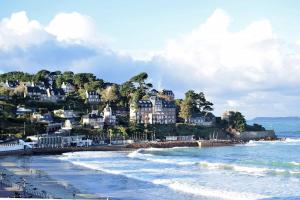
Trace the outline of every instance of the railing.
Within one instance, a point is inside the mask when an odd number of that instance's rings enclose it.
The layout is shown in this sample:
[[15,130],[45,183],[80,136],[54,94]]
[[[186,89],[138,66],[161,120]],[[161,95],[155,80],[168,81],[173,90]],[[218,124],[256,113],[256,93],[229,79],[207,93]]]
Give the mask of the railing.
[[24,145],[22,144],[4,144],[0,145],[0,152],[11,151],[20,150],[24,149]]

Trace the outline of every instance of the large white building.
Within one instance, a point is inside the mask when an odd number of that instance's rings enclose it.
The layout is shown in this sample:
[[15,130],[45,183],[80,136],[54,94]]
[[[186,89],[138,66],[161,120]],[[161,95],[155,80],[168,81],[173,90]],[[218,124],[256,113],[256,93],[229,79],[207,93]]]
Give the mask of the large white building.
[[153,94],[152,95],[149,99],[150,100],[139,100],[136,104],[132,104],[130,107],[130,119],[131,121],[136,123],[151,124],[171,124],[176,123],[176,107],[174,101],[169,101],[161,98]]

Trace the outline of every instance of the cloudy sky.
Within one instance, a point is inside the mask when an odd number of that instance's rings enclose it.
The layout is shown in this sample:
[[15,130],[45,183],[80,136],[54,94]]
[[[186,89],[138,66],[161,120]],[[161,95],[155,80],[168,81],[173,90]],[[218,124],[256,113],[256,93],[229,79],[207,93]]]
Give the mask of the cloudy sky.
[[137,73],[144,71],[149,73],[151,81],[157,89],[165,88],[174,90],[177,97],[182,97],[187,88],[205,92],[209,99],[215,103],[215,114],[219,114],[226,110],[239,110],[248,118],[259,116],[299,116],[300,110],[300,11],[300,2],[295,0],[276,1],[266,0],[228,0],[224,1],[210,0],[162,0],[129,0],[125,1],[119,0],[102,1],[96,0],[17,0],[0,0],[0,73],[15,70],[34,72],[41,69],[56,70],[72,70],[76,72],[94,72],[99,78],[120,83]]

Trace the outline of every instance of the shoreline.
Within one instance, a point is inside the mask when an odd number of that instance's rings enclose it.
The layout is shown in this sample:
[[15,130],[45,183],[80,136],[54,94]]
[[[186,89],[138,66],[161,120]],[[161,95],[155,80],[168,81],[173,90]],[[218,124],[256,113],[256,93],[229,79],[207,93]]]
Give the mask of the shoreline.
[[17,156],[3,158],[0,162],[0,168],[1,174],[0,187],[1,191],[0,194],[0,198],[9,198],[13,197],[22,198],[29,198],[52,199],[107,199],[107,197],[102,197],[96,194],[84,193],[79,189],[75,187],[71,184],[61,180],[54,178],[47,174],[47,172],[30,166],[28,168],[27,163],[20,163],[20,158],[21,157]]
[[110,145],[82,147],[75,147],[53,148],[38,148],[19,150],[12,151],[0,152],[0,157],[11,156],[24,156],[47,155],[60,155],[64,153],[72,152],[87,151],[130,151],[135,150],[141,148],[162,148],[185,147],[200,147],[198,148],[207,147],[215,147],[228,146],[232,146],[236,144],[244,144],[244,142],[239,142],[228,140],[199,140],[197,141],[178,141],[158,142],[136,143],[125,145]]
[[[81,147],[74,147],[52,148],[37,148],[20,150],[10,151],[0,151],[0,157],[11,156],[25,156],[46,155],[60,155],[64,153],[74,152],[87,151],[130,151],[142,148],[162,148],[185,147],[200,147],[198,148],[230,146],[240,144],[244,144],[250,141],[246,141],[238,140],[240,141],[228,140],[197,140],[193,141],[176,141],[156,142],[152,142],[136,143],[124,145],[108,145]],[[276,139],[266,139],[254,140],[257,141],[272,141],[277,140],[281,141],[285,139],[281,138],[278,138]]]

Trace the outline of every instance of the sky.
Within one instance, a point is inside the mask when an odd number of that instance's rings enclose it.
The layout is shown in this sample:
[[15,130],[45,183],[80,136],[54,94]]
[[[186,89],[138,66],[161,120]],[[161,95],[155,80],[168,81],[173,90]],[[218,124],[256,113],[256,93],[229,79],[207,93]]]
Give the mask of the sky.
[[172,89],[180,99],[189,88],[198,92],[203,91],[214,104],[215,114],[219,115],[226,110],[240,110],[248,119],[260,116],[299,116],[300,110],[299,102],[300,82],[300,28],[299,24],[300,14],[300,2],[295,0],[276,1],[266,0],[228,0],[224,1],[210,0],[151,0],[112,0],[108,1],[100,0],[0,0],[0,73],[16,70],[26,71],[32,73],[41,69],[56,70],[72,70],[76,72],[91,72],[108,81],[121,83],[136,74],[143,71],[148,73],[151,81],[157,89]]

